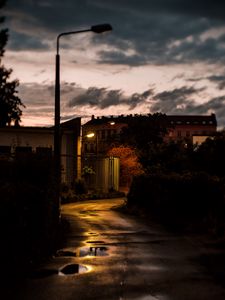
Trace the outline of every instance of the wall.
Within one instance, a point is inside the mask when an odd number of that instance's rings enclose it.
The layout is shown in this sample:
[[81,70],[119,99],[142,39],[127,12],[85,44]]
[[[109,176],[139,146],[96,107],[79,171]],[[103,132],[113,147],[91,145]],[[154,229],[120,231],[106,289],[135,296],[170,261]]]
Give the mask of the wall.
[[89,156],[91,157],[85,157],[83,160],[82,166],[85,167],[85,166],[90,167],[94,172],[94,174],[87,175],[85,178],[87,184],[89,189],[93,189],[98,190],[105,192],[108,192],[110,189],[118,191],[119,189],[119,158],[111,157],[98,157],[98,158]]
[[[26,152],[26,149],[35,153],[37,152],[37,148],[42,148],[49,149],[49,153],[53,155],[54,147],[54,128],[27,127],[8,127],[4,128],[0,128],[0,150],[2,146],[10,146],[11,155],[13,155],[19,150]],[[62,174],[62,182],[70,184],[78,177],[80,177],[80,167],[78,161],[80,157],[78,159],[78,153],[80,153],[80,148],[81,148],[79,135],[77,137],[78,131],[77,133],[73,130],[63,129],[62,133],[61,152]],[[18,147],[25,147],[23,148],[16,148]]]

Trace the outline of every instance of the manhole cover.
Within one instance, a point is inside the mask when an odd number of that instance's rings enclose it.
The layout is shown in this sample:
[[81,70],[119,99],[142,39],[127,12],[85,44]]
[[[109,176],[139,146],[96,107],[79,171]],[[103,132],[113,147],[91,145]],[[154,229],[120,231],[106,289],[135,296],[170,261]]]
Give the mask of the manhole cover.
[[69,275],[77,274],[81,274],[87,272],[89,271],[87,270],[89,270],[87,266],[82,265],[78,264],[69,264],[65,266],[61,268],[60,267],[58,274],[62,276]]

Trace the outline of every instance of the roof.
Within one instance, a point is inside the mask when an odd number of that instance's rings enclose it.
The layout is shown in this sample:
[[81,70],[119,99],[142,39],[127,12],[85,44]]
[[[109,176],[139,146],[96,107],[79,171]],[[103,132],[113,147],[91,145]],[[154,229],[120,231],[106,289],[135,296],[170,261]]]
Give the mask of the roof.
[[212,115],[167,115],[167,118],[170,124],[179,125],[212,125],[217,126],[217,123],[215,114],[210,114]]
[[[172,125],[180,124],[191,125],[212,125],[217,126],[217,123],[215,114],[210,114],[212,115],[165,115],[169,124]],[[96,117],[92,116],[92,119],[84,124],[83,126],[90,125],[101,125],[111,122],[109,121],[114,121],[118,123],[126,123],[133,118],[143,117],[147,118],[149,116],[147,115],[121,115],[117,116],[105,116],[94,118]]]
[[74,118],[70,120],[64,122],[60,124],[62,128],[72,129],[77,127],[80,128],[81,124],[81,118],[79,117],[75,118]]

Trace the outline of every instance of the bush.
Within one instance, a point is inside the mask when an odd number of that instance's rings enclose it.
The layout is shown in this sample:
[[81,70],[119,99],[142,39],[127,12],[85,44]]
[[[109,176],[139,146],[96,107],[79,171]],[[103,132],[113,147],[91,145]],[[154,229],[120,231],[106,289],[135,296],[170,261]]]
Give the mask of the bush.
[[225,207],[223,181],[215,177],[211,177],[205,173],[188,173],[183,175],[175,174],[162,174],[142,175],[135,178],[134,179],[128,194],[128,206],[135,206],[143,208],[146,212],[162,222],[166,224],[183,228],[195,224],[202,224],[203,221],[206,227],[214,226],[210,220],[214,219],[221,220],[224,218]]
[[74,190],[76,195],[82,195],[87,193],[88,191],[87,185],[84,179],[77,179],[74,184]]

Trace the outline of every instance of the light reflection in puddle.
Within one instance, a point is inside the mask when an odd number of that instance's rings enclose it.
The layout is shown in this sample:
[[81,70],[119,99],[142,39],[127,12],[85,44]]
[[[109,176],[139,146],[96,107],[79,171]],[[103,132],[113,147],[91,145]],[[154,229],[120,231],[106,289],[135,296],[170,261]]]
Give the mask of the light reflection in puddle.
[[76,264],[69,264],[59,269],[58,274],[60,276],[67,276],[77,274],[81,274],[89,272],[93,269],[92,268],[91,266]]
[[149,265],[143,265],[139,266],[139,269],[147,271],[149,270],[150,271],[160,271],[165,270],[165,267],[158,265],[153,265],[147,264]]
[[108,256],[109,254],[107,252],[108,248],[103,246],[93,246],[91,247],[84,247],[80,249],[79,254],[80,257],[89,256]]

